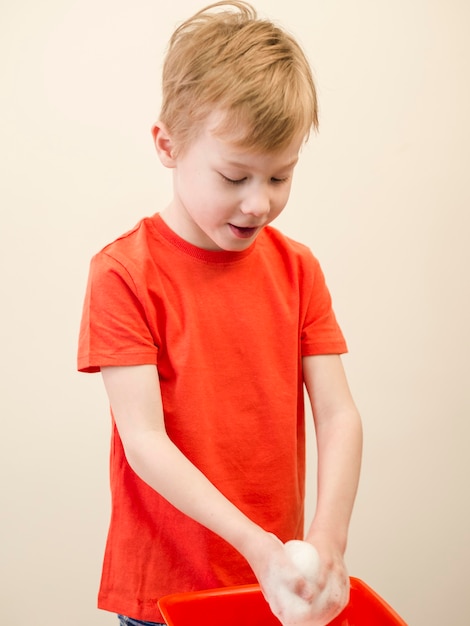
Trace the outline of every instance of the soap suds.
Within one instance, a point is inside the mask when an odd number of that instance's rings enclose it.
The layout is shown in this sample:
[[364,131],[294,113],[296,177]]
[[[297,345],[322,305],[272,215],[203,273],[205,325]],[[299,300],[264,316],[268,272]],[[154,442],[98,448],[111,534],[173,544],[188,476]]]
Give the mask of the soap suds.
[[273,571],[264,586],[264,593],[272,611],[284,626],[326,626],[338,613],[337,608],[337,602],[342,598],[344,590],[341,581],[330,578],[326,587],[320,593],[317,582],[320,571],[320,558],[316,549],[313,545],[307,542],[298,540],[292,540],[283,545],[286,554],[299,574],[304,578],[303,597],[295,591],[292,579],[286,578],[284,571]]

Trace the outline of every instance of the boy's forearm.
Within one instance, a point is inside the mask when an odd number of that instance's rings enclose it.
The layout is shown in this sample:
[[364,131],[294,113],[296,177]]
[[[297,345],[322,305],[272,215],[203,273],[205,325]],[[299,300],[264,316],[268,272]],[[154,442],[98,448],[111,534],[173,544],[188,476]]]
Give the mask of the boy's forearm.
[[361,420],[350,391],[341,357],[335,354],[303,357],[304,381],[310,398],[315,425],[318,457],[317,484],[317,505],[313,521],[305,538],[318,547],[321,542],[327,552],[344,555],[346,547],[349,525],[358,485],[362,452],[362,431]]
[[317,504],[315,515],[305,538],[313,543],[320,537],[337,548],[343,555],[346,548],[349,525],[357,490],[360,472],[362,449],[362,429],[360,417],[355,408],[351,409],[317,424],[316,430],[318,453]]
[[177,508],[226,540],[245,557],[249,554],[251,544],[260,540],[266,533],[235,506],[208,480],[202,472],[191,463],[171,441],[164,432],[153,431],[131,443],[127,442],[126,456],[133,470],[148,484]]

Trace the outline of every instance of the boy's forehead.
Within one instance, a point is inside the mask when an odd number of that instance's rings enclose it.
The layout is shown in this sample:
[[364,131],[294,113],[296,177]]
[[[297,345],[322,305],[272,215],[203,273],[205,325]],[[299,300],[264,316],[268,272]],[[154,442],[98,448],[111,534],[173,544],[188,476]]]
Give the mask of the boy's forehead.
[[274,170],[279,171],[288,170],[294,167],[297,163],[299,156],[300,146],[300,142],[293,143],[285,148],[275,152],[270,152],[247,148],[219,138],[214,138],[212,155],[216,162],[237,170]]

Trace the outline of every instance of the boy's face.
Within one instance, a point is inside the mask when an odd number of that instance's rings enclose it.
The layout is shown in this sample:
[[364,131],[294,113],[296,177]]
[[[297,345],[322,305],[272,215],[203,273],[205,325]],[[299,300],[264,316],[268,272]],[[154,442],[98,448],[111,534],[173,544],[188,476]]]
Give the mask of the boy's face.
[[[294,168],[297,161],[303,138],[297,138],[285,149],[275,153],[262,153],[246,151],[227,139],[223,139],[212,132],[215,127],[214,118],[210,118],[198,136],[176,157],[161,158],[165,165],[174,169],[174,198],[170,205],[162,212],[162,216],[170,227],[185,240],[201,248],[214,250],[241,251],[249,247],[263,228],[277,217],[286,205],[290,192]],[[156,141],[158,149],[158,131],[156,131]]]

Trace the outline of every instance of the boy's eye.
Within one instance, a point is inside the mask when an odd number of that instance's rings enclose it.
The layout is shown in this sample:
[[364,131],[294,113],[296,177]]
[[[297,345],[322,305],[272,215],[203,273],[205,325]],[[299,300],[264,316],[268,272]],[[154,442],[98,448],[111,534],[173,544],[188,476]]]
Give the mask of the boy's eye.
[[[233,179],[226,176],[222,174],[220,174],[224,181],[231,184],[235,185],[239,185],[243,183],[248,178],[244,177],[239,179]],[[272,177],[270,181],[274,184],[281,184],[287,181],[289,177],[280,178]]]
[[224,181],[231,184],[236,185],[243,183],[246,179],[246,177],[244,177],[240,179],[232,179],[222,174],[221,175]]

